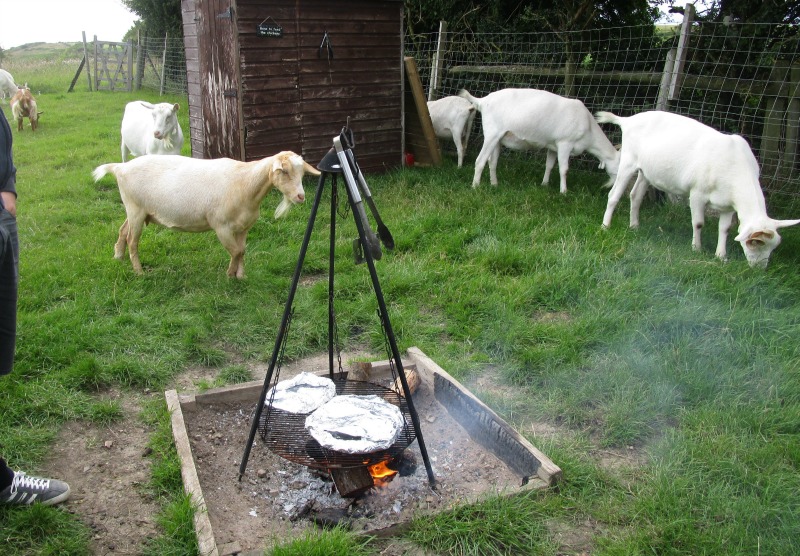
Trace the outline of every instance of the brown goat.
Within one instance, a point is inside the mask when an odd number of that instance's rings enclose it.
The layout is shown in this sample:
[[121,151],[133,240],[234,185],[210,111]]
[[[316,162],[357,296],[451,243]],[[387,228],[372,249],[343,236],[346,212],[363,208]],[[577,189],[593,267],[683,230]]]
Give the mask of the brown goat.
[[37,105],[35,100],[28,88],[19,88],[12,97],[10,102],[12,113],[18,124],[18,131],[23,131],[23,118],[28,116],[32,131],[35,131],[38,125],[38,116],[43,113],[38,111]]

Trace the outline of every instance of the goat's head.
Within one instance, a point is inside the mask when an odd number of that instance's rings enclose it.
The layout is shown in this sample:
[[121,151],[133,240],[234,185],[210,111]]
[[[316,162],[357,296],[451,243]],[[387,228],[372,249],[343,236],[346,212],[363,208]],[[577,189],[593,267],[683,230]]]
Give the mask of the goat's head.
[[178,104],[161,103],[156,105],[149,105],[142,103],[146,107],[151,109],[151,114],[153,118],[153,134],[156,139],[164,140],[166,148],[172,148],[172,138],[176,133],[178,126],[177,115],[180,105]]
[[304,161],[302,157],[290,151],[283,151],[273,156],[270,171],[270,182],[282,193],[283,198],[275,212],[275,218],[279,218],[285,215],[293,204],[304,203],[305,195],[302,183],[302,179],[305,173],[313,175],[320,175],[320,171]]
[[766,268],[771,252],[781,243],[781,238],[777,231],[779,228],[791,226],[800,223],[800,219],[796,220],[776,220],[768,218],[766,222],[760,226],[749,226],[738,234],[735,239],[741,244],[750,267]]

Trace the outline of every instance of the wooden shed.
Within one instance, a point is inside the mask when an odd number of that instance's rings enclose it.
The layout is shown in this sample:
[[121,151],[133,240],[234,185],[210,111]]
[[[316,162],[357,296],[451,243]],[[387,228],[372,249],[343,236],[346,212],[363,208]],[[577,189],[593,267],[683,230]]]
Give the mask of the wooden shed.
[[272,155],[282,150],[294,150],[314,166],[332,146],[332,138],[339,133],[350,116],[360,166],[366,171],[378,171],[403,164],[403,0],[182,0],[183,24],[187,65],[192,156],[198,158],[228,157],[248,161]]

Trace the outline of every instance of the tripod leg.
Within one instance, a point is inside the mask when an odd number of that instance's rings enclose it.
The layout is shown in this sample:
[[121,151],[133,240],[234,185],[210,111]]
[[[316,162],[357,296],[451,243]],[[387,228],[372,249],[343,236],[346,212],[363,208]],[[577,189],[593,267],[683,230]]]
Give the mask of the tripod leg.
[[301,275],[303,265],[321,198],[324,184],[327,173],[323,172],[320,176],[317,191],[312,208],[292,281],[272,355],[251,427],[247,444],[240,464],[238,478],[241,479],[245,471],[266,398],[267,392],[273,376],[275,367],[287,329],[292,309],[293,301]]

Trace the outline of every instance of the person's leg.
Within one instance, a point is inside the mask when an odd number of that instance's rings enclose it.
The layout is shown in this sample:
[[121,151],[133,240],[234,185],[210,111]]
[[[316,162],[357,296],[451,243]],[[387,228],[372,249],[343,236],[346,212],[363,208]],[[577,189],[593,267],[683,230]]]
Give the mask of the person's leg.
[[0,375],[9,374],[13,368],[16,332],[17,294],[18,273],[17,268],[18,253],[17,244],[17,230],[16,221],[12,215],[0,208]]
[[0,492],[11,485],[13,481],[14,476],[14,472],[8,467],[4,459],[0,456]]

